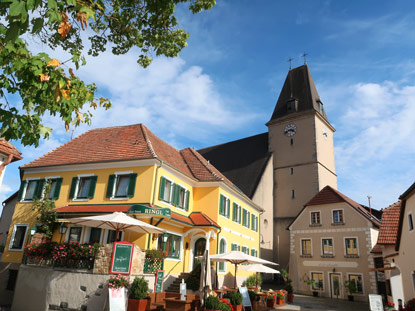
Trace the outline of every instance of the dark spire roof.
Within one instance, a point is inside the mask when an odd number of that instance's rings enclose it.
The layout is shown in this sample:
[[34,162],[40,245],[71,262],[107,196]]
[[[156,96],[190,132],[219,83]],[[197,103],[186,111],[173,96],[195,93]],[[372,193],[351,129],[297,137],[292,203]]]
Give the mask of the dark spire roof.
[[288,116],[294,113],[305,113],[313,110],[320,114],[324,119],[328,121],[322,102],[315,86],[308,67],[306,64],[290,70],[287,76],[270,121]]

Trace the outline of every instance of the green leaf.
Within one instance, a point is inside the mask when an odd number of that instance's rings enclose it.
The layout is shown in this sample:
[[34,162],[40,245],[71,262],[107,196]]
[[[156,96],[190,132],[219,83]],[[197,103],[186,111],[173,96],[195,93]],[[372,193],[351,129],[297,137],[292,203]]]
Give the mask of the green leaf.
[[33,25],[32,32],[34,34],[38,34],[41,30],[43,26],[44,20],[43,22],[43,18],[37,18],[32,21]]
[[33,10],[35,7],[35,0],[27,0],[26,4],[27,10]]
[[9,8],[9,15],[12,16],[16,16],[23,15],[25,12],[27,15],[26,10],[25,3],[23,2],[18,2],[16,1],[11,4]]
[[52,9],[57,10],[58,8],[57,1],[55,0],[48,0],[47,8],[48,7],[50,9]]
[[12,22],[6,32],[5,41],[15,41],[18,37],[19,36],[20,24],[15,22],[13,24]]

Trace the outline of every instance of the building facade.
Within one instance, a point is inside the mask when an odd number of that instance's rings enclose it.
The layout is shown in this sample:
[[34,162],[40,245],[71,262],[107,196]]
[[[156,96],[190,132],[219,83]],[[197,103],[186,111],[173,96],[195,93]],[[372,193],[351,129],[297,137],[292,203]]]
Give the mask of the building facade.
[[1,186],[5,172],[6,166],[11,163],[22,159],[21,152],[12,144],[8,141],[7,141],[3,138],[0,137],[0,186]]
[[[28,164],[21,167],[22,180],[6,246],[2,262],[21,262],[24,248],[31,240],[30,229],[36,225],[36,215],[32,208],[34,199],[45,197],[45,184],[51,184],[49,198],[54,200],[59,218],[66,218],[120,212],[124,212],[134,216],[143,221],[164,229],[166,233],[162,235],[139,234],[127,231],[117,238],[114,231],[69,224],[66,234],[61,236],[57,227],[53,237],[54,241],[110,243],[121,239],[134,243],[142,249],[161,249],[167,252],[164,268],[167,276],[176,276],[182,272],[191,271],[198,256],[208,249],[211,254],[222,253],[236,249],[259,257],[259,218],[263,210],[233,184],[195,150],[190,148],[176,150],[156,136],[142,124],[99,129],[89,131]],[[217,267],[220,282],[227,281],[232,270],[230,265],[221,264]],[[247,276],[242,272],[241,277]]]
[[346,281],[354,282],[358,292],[353,294],[356,300],[367,300],[367,295],[377,293],[375,272],[367,270],[374,267],[374,261],[373,256],[370,252],[377,240],[380,221],[365,208],[330,186],[326,186],[308,202],[289,227],[290,239],[290,274],[293,279],[294,290],[299,293],[308,294],[318,292],[321,296],[335,298],[347,298],[348,294],[345,285]]

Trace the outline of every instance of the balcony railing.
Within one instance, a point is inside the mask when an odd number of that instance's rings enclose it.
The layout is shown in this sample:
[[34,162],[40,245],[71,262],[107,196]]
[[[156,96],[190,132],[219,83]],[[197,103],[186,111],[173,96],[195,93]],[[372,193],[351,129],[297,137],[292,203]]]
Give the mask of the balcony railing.
[[164,264],[164,259],[156,258],[145,258],[144,265],[144,273],[156,273],[158,269],[159,270],[163,270]]

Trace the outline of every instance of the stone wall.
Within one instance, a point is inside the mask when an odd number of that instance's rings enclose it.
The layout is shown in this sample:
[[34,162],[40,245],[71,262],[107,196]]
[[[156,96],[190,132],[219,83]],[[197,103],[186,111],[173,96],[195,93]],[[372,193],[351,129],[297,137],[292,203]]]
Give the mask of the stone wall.
[[[113,250],[113,244],[107,244],[102,246],[97,254],[95,259],[93,273],[96,274],[109,274]],[[144,266],[145,254],[137,245],[134,245],[133,257],[132,261],[131,270],[131,275],[142,275]]]

